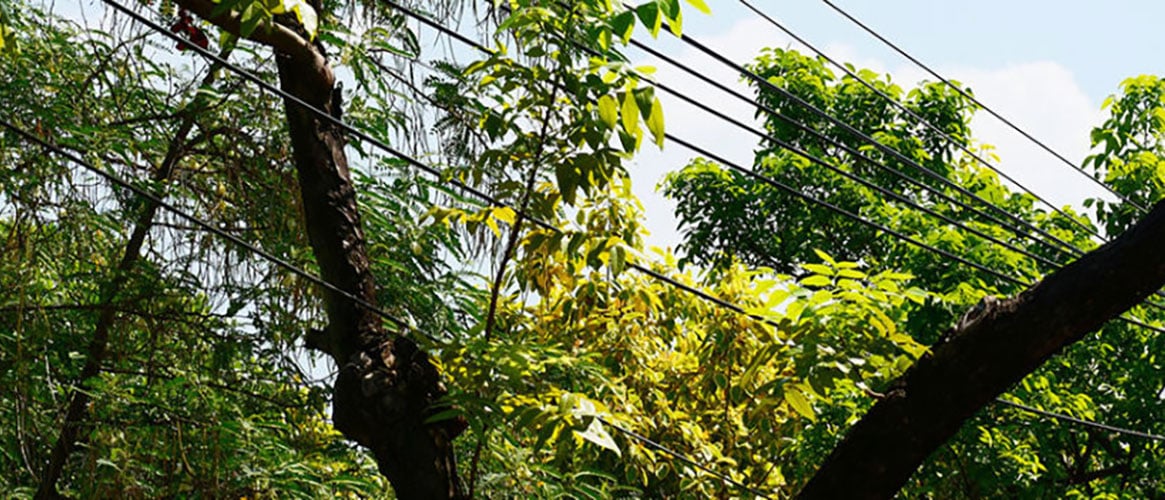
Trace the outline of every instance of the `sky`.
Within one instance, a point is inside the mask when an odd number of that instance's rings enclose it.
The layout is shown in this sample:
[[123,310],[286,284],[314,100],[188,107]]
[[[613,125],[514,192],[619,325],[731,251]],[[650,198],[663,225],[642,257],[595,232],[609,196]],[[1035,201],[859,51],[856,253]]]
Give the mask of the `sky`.
[[[1160,20],[1165,18],[1165,2],[1146,0],[1087,1],[1081,0],[970,1],[928,0],[834,0],[837,5],[940,73],[969,87],[982,102],[1078,165],[1089,152],[1089,130],[1104,120],[1101,104],[1127,77],[1143,74],[1165,75],[1165,38],[1160,33]],[[818,0],[787,2],[753,0],[753,4],[834,58],[888,74],[906,89],[929,76]],[[978,113],[971,124],[977,140],[997,146],[998,167],[1056,205],[1079,205],[1087,197],[1107,197],[1103,189],[986,113]],[[763,47],[799,48],[785,35],[734,0],[709,2],[714,14],[708,17],[688,8],[683,31],[740,64],[750,61]],[[664,173],[682,167],[695,154],[669,142],[661,153],[648,143],[629,169],[647,213],[650,245],[673,246],[679,242],[671,203],[654,190]],[[668,132],[711,149],[746,167],[750,166],[757,137],[662,94]],[[684,91],[746,122],[756,123],[752,108],[645,54],[629,48],[632,61],[657,67],[656,80]],[[662,33],[651,45],[714,78],[748,91],[733,71]]]

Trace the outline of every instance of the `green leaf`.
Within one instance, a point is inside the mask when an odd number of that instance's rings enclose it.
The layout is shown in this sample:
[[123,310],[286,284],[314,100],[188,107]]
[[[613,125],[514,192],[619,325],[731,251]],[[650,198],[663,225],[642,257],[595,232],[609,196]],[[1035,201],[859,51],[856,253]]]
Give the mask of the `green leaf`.
[[621,128],[618,133],[621,144],[625,152],[630,153],[636,152],[639,148],[643,135],[641,131],[638,131],[636,135],[629,134],[623,130]]
[[661,10],[668,19],[673,19],[680,15],[681,8],[680,7],[679,0],[655,0],[661,6]]
[[645,27],[647,27],[653,37],[657,37],[662,25],[663,18],[658,3],[654,1],[651,1],[640,5],[636,9],[636,13]]
[[598,108],[600,117],[602,120],[608,127],[613,128],[616,126],[618,119],[618,104],[615,98],[610,95],[604,95],[598,99]]
[[621,246],[614,246],[610,252],[610,268],[615,275],[621,274],[625,267],[626,250]]
[[211,19],[233,10],[241,3],[241,0],[221,0],[212,10],[210,14]]
[[575,200],[575,195],[578,184],[578,178],[573,165],[571,162],[560,162],[555,166],[555,171],[558,188],[565,202],[569,204],[573,204]]
[[603,51],[607,51],[610,49],[611,37],[611,31],[607,29],[601,29],[598,34],[596,41],[598,45]]
[[219,38],[219,46],[225,50],[229,48],[233,50],[236,45],[238,41],[238,36],[225,30],[221,30]]
[[633,89],[632,92],[635,98],[637,107],[642,118],[646,120],[650,115],[651,109],[655,100],[654,93],[654,87],[646,86]]
[[928,294],[924,291],[920,289],[916,288],[911,288],[905,291],[906,298],[918,304],[925,304]]
[[635,13],[629,10],[614,17],[611,21],[611,28],[615,35],[619,36],[625,46],[630,40],[633,34],[634,30]]
[[668,15],[668,27],[672,34],[678,38],[682,36],[683,16],[678,4],[678,0],[663,0],[668,3],[674,3],[675,7],[674,11],[675,11],[674,15]]
[[250,36],[258,27],[262,23],[266,20],[268,13],[256,3],[252,3],[243,11],[240,17],[240,35],[244,37]]

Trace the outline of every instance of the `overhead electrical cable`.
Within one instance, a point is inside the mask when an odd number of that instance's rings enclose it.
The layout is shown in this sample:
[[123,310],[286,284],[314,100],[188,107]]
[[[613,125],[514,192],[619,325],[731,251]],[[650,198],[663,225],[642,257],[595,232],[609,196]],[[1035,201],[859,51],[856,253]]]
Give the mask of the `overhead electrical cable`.
[[[551,224],[513,207],[482,191],[456,179],[444,179],[441,171],[410,156],[356,128],[327,112],[322,110],[276,86],[199,46],[188,44],[178,35],[114,0],[101,0],[136,21],[182,44],[187,50],[191,50],[254,83],[264,90],[284,99],[351,134],[355,137],[372,145],[439,179],[451,184],[459,189],[495,206],[509,208],[540,227],[557,232],[563,231]],[[721,307],[734,311],[776,328],[778,324],[770,319],[749,312],[740,306],[714,296],[698,288],[688,285],[645,266],[632,262],[627,264],[628,268]]]
[[763,498],[769,499],[771,496],[755,488],[739,482],[724,474],[714,470],[690,457],[677,452],[643,435],[615,424],[606,418],[595,417],[600,421],[635,440],[640,442],[650,448],[660,451],[701,470],[719,479],[724,482],[735,486]]
[[[1027,221],[1015,214],[992,203],[912,159],[810,103],[723,56],[687,35],[681,35],[681,39],[755,82],[766,90],[774,91],[842,129],[851,135],[864,141],[872,146],[919,171],[925,175],[949,187],[964,196],[977,201],[1000,215],[1028,228],[1065,248],[1074,248],[1070,244]],[[650,54],[691,75],[754,106],[770,115],[832,144],[885,169],[889,168],[848,146],[780,113],[752,98],[745,96],[700,72],[632,38],[631,45]],[[908,181],[945,199],[952,199],[940,191],[908,176],[904,176]],[[1014,231],[1015,226],[1003,224],[997,218],[987,217]],[[1036,241],[1041,241],[1028,234],[1018,233]],[[957,203],[963,208],[971,208],[966,203]],[[981,216],[982,211],[971,209]]]
[[[661,82],[644,80],[648,84],[665,92],[699,109],[755,135],[762,140],[770,142],[788,151],[803,157],[850,180],[890,197],[914,209],[974,234],[1003,248],[1010,250],[1049,266],[1060,268],[1064,263],[1057,262],[1006,242],[912,200],[901,194],[839,167],[807,151],[801,147],[759,130],[740,121]],[[857,151],[842,143],[835,143],[838,147],[849,150],[887,172],[908,180],[915,181],[899,171],[876,162]],[[986,216],[989,215],[951,198],[947,197],[952,202]],[[1002,226],[1010,229],[1017,235],[1031,237],[1029,233],[1025,233],[997,221]],[[809,133],[820,134],[815,129],[804,127]],[[938,196],[946,196],[943,192],[931,191]],[[1041,240],[1032,238],[1036,242],[1047,243]],[[828,141],[829,137],[821,136]],[[918,183],[924,187],[928,186]]]
[[1092,235],[1107,241],[1100,233],[1090,226],[1081,222],[1030,189],[973,151],[966,145],[952,137],[944,130],[894,98],[890,96],[845,65],[833,58],[763,11],[748,0],[738,0],[745,6],[768,23],[803,45],[890,104],[904,112],[918,123],[938,134],[943,140],[961,150],[977,161],[1016,186],[1071,222],[1076,226]]
[[[878,231],[885,233],[912,245],[939,255],[999,279],[1019,286],[1030,287],[1032,283],[1003,273],[948,251],[935,247],[880,223],[872,221],[844,208],[804,193],[799,190],[752,170],[741,166],[719,155],[669,133],[664,133],[665,138],[696,153],[709,158],[733,170],[799,198],[807,202],[819,205]],[[491,54],[495,52],[475,41],[413,10],[398,4],[392,0],[383,0],[386,4],[419,21],[485,54]],[[1164,334],[1165,329],[1150,326],[1138,321],[1138,324]],[[1145,302],[1150,306],[1165,309],[1165,307],[1151,302]]]
[[[16,133],[25,139],[86,169],[114,184],[128,190],[202,229],[227,240],[298,276],[331,291],[389,321],[402,330],[411,330],[409,323],[355,295],[277,256],[255,246],[201,218],[187,213],[181,209],[151,192],[113,174],[95,166],[70,152],[37,136],[19,127],[4,117],[0,117],[0,124]],[[435,338],[424,332],[420,332],[432,341],[436,342]]]
[[[1046,246],[1055,251],[1065,252],[1074,257],[1083,254],[1076,247],[1006,210],[996,206],[983,198],[968,191],[932,170],[914,162],[912,166],[945,184],[1056,243],[1061,248],[1007,223],[980,209],[957,199],[931,186],[871,158],[857,149],[781,113],[753,98],[746,96],[631,37],[631,45],[650,54],[767,114],[793,126],[870,164],[944,200],[959,206],[995,223],[1015,234]],[[756,135],[785,149],[806,157],[812,161],[851,179],[903,201],[913,208],[929,212],[915,202],[907,201],[900,193],[888,194],[882,186],[870,185],[863,179],[854,179],[851,174],[806,153],[802,149],[776,138],[770,134],[765,134],[695,99],[650,78],[644,77],[644,82]],[[1039,260],[1048,260],[996,241],[992,241]],[[571,41],[576,47],[595,55],[596,51],[577,42]],[[978,234],[975,230],[956,222],[955,224]],[[488,50],[480,46],[478,50]]]
[[1073,162],[1008,119],[992,109],[948,79],[942,76],[930,67],[840,7],[830,0],[821,0],[828,6],[854,24],[884,44],[957,92],[1045,151],[1118,198],[1143,213],[1147,213],[1147,209],[1133,201],[1110,186],[1089,174]]
[[[819,205],[869,227],[892,235],[901,240],[953,260],[1010,283],[1023,286],[1026,282],[1002,273],[949,252],[927,244],[880,223],[869,220],[853,212],[829,202],[804,193],[799,190],[749,169],[740,166],[720,156],[670,133],[664,133],[665,138],[696,153],[710,158],[738,172],[793,195],[807,202]],[[391,0],[383,0],[386,4],[427,25],[486,54],[492,54],[494,51],[477,42],[470,39],[418,13]]]
[[[810,43],[747,0],[738,0],[763,19],[832,64],[891,104],[905,112],[925,126],[936,132],[949,143],[953,144],[987,167],[1067,219],[1073,224],[1103,242],[1107,242],[1111,239],[1058,208],[951,137],[940,128],[882,91],[853,71]],[[744,100],[771,115],[802,130],[824,139],[892,173],[902,175],[897,171],[881,165],[842,144],[835,142],[812,129],[785,116],[754,99],[749,98],[706,76],[641,43],[638,48],[736,97]],[[1077,257],[1085,254],[1083,250],[1014,215],[1009,213],[1012,218],[1056,242],[1073,256]],[[952,199],[943,193],[924,184],[919,187],[984,216],[979,210]],[[1151,301],[1145,302],[1153,308],[1165,311],[1165,306]],[[708,106],[690,99],[683,99],[693,105],[703,108]],[[1003,224],[997,218],[989,218],[1014,232],[1017,228]],[[980,197],[974,197],[989,206],[996,207]],[[1158,296],[1165,296],[1165,292],[1158,290],[1153,293]],[[712,110],[707,111],[720,116],[724,113]],[[1047,245],[1047,242],[1036,240],[1029,234],[1023,235]],[[974,101],[977,106],[985,107],[982,103]],[[962,95],[967,95],[955,86]],[[945,84],[954,86],[950,81]]]
[[[780,88],[753,72],[717,53],[688,35],[680,35],[681,39],[767,88],[774,90],[831,122],[858,135],[880,150],[888,150],[892,155],[942,183],[1054,241],[1072,256],[1084,255],[1083,250],[1057,237],[1014,214],[993,204],[934,171],[910,159],[866,134],[856,130],[849,124],[831,115],[785,89]],[[946,200],[951,201],[980,215],[986,215],[981,211],[966,204],[955,200],[944,193],[871,159],[860,152],[776,111],[754,99],[750,98],[648,46],[631,37],[630,44],[709,84],[754,106],[770,115],[826,141],[914,184]],[[1017,227],[1008,225],[993,217],[987,217],[991,220],[1019,235],[1047,245],[1047,241],[1039,240],[1029,233],[1018,231]],[[1146,300],[1146,306],[1165,311],[1165,305]],[[698,104],[689,98],[684,100],[705,110],[707,105]],[[1158,290],[1155,295],[1165,297],[1165,292]],[[663,89],[668,92],[676,96],[675,90]],[[1102,241],[1108,242],[1104,237],[1100,237]],[[714,112],[718,116],[724,113]]]
[[[325,120],[338,126],[357,137],[430,173],[440,175],[438,170],[403,154],[380,141],[354,128],[328,113],[321,110],[270,84],[256,76],[218,57],[214,54],[197,46],[190,46],[190,48],[202,56],[220,63],[237,74],[257,84],[264,89],[280,96]],[[749,313],[739,306],[709,295],[702,291],[676,281],[650,269],[631,263],[628,267],[669,283],[673,286],[689,292],[724,307],[771,324],[771,320]],[[102,0],[107,4],[124,13],[135,20],[148,26],[156,31],[181,43],[182,39],[156,23],[125,7],[114,0]],[[216,231],[214,227],[207,223],[199,224],[200,220],[184,214],[172,206],[160,200],[160,206],[187,218],[192,222],[236,242],[253,251],[264,254],[261,250],[249,245],[228,233]],[[451,181],[455,186],[499,206],[508,206],[474,188],[458,181]],[[46,146],[54,147],[27,132],[22,131],[7,121],[0,119],[0,124],[17,131],[27,138]],[[375,307],[360,298],[339,291],[341,295],[366,307]],[[524,214],[532,222],[544,228],[561,231],[548,223]],[[672,136],[666,138],[699,152],[704,150]],[[798,191],[792,191],[807,201],[813,201],[829,208],[830,204],[815,199]],[[333,285],[308,274],[306,278],[330,289],[334,289]],[[846,214],[868,224],[876,224],[835,206],[842,215]],[[746,172],[752,172],[727,161],[726,164]],[[1000,279],[1011,281],[1016,281],[1016,279],[1001,275]],[[610,424],[621,432],[631,432],[618,426]],[[682,457],[678,452],[670,451],[673,456]],[[941,254],[946,253],[939,249],[933,249]],[[983,268],[984,272],[991,272],[988,268]],[[949,255],[951,258],[962,259],[956,256]],[[967,264],[974,266],[979,265],[972,263]],[[1148,328],[1153,327],[1139,323]],[[279,258],[270,255],[274,260]],[[125,186],[134,189],[129,184]],[[889,234],[895,234],[892,229]],[[103,177],[108,174],[100,173]],[[387,4],[393,2],[386,0]],[[691,464],[695,462],[688,459]]]
[[1165,442],[1165,435],[1154,434],[1115,426],[1088,420],[1082,419],[1059,413],[1044,410],[1000,398],[998,398],[994,401],[998,404],[1011,407],[1021,411],[1048,418],[1119,434],[1127,435],[1152,440]]

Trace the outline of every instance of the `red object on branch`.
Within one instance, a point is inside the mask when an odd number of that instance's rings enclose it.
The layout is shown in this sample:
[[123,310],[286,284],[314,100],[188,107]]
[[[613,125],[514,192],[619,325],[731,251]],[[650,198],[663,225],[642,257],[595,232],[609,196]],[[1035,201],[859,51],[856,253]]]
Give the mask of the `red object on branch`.
[[176,47],[181,51],[188,50],[187,44],[193,44],[207,50],[209,44],[209,40],[204,31],[194,24],[192,16],[183,8],[179,13],[179,20],[170,27],[171,31],[175,33],[182,34],[187,38],[188,42],[179,42]]

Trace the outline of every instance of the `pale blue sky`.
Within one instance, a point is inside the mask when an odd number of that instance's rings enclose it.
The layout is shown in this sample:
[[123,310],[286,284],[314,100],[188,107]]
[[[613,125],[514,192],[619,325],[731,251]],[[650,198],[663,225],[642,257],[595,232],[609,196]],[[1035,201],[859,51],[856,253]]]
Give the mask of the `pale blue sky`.
[[[1153,0],[1011,0],[980,0],[962,1],[940,0],[836,0],[835,3],[927,63],[987,67],[1041,60],[1055,61],[1069,69],[1091,98],[1102,98],[1111,93],[1124,77],[1144,73],[1165,74],[1165,1]],[[896,62],[900,59],[819,0],[778,1],[774,0],[754,0],[754,4],[813,42],[843,43],[856,49],[866,56]],[[685,26],[689,33],[699,36],[723,33],[739,20],[753,16],[741,4],[732,0],[711,1],[713,16],[702,16],[689,8]]]

